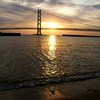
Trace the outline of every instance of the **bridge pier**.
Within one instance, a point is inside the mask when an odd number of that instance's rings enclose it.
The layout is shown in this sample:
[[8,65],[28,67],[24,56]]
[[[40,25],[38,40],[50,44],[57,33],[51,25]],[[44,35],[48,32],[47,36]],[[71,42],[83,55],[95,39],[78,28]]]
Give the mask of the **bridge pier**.
[[37,22],[37,34],[35,35],[42,35],[41,30],[41,9],[38,9]]

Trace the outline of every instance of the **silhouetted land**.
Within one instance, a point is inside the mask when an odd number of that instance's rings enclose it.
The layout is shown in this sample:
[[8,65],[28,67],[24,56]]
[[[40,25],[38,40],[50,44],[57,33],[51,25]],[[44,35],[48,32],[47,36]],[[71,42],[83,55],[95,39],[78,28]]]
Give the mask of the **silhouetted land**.
[[84,35],[71,35],[63,34],[62,36],[74,37],[100,37],[100,36],[96,36]]
[[21,36],[21,33],[4,33],[0,32],[0,36]]

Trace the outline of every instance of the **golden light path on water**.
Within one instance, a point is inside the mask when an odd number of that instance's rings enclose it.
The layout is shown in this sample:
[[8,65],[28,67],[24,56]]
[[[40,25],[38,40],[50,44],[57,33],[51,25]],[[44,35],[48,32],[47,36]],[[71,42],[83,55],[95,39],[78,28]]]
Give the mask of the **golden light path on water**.
[[55,57],[56,59],[56,53],[55,55],[56,51],[56,39],[54,35],[51,35],[49,38],[49,44],[48,42],[49,46],[49,52],[48,50],[49,58],[51,60],[53,60]]
[[50,76],[48,77],[57,76],[59,72],[59,68],[57,67],[57,63],[55,59],[56,57],[56,36],[52,35],[51,35],[48,40],[48,52],[47,56],[49,60],[50,61],[46,61],[45,63],[45,67],[44,70],[45,76],[48,76],[46,77]]
[[[45,72],[46,76],[52,77],[53,75],[53,77],[58,76],[59,72],[59,68],[58,68],[56,60],[55,62],[56,54],[56,36],[52,35],[51,35],[48,40],[48,58],[49,58],[51,62],[46,62]],[[62,98],[63,98],[63,97],[62,93],[58,90],[58,88],[52,85],[52,86],[47,87],[43,90],[42,94],[45,100],[46,99],[51,99],[56,98],[54,99]],[[55,94],[56,93],[54,96],[52,93],[53,90]]]

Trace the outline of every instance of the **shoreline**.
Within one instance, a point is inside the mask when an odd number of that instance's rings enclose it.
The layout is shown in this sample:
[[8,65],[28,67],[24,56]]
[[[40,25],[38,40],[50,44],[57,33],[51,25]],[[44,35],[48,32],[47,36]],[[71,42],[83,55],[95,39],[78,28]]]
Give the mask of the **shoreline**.
[[0,91],[0,100],[96,100],[100,98],[100,78],[95,78],[97,79],[86,80],[84,81],[65,83],[54,84],[41,86],[38,87],[28,88],[17,89],[4,91]]
[[100,36],[87,35],[74,35],[64,34],[61,36],[68,37],[91,37],[100,38]]

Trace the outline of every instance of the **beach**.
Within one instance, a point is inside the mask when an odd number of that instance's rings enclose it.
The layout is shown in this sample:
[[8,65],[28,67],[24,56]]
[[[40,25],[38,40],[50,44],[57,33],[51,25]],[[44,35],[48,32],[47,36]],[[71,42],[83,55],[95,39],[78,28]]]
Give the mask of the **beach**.
[[98,100],[100,97],[100,51],[100,40],[99,38],[79,37],[66,37],[56,36],[50,35],[52,36],[42,36],[40,37],[36,36],[32,36],[10,37],[0,37],[0,100]]
[[99,100],[100,98],[100,78],[95,79],[87,80],[75,82],[65,83],[55,84],[45,85],[37,87],[30,88],[14,89],[15,90],[1,91],[0,94],[0,100]]

